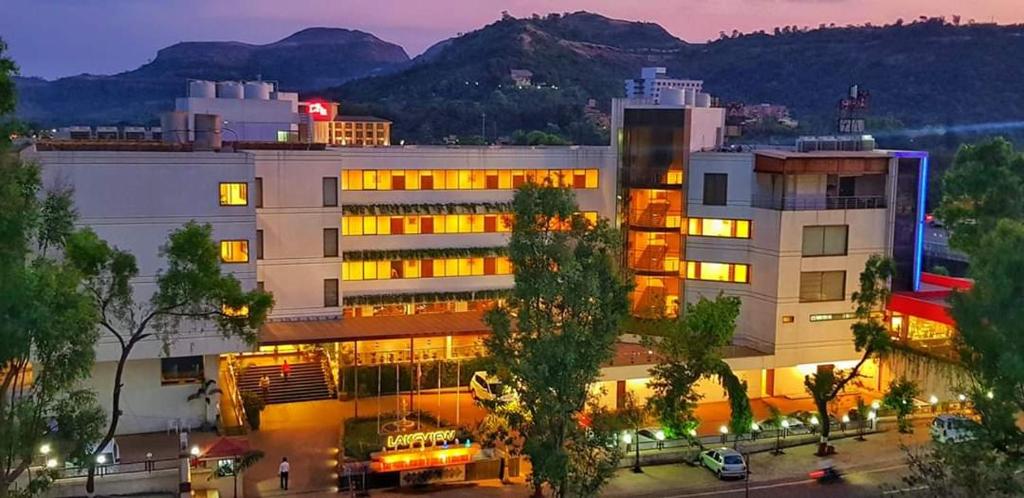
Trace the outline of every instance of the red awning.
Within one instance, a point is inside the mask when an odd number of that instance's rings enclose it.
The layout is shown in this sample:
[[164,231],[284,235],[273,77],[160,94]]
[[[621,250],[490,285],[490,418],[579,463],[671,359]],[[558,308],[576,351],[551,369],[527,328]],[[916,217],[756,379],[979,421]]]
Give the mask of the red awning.
[[246,440],[238,439],[232,439],[221,437],[202,453],[199,458],[204,460],[209,459],[231,458],[244,455],[250,451],[250,446]]

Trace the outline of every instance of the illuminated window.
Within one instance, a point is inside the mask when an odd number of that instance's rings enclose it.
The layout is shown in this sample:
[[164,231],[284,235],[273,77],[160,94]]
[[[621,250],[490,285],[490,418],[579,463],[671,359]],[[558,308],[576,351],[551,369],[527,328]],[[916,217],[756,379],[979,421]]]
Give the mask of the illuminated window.
[[222,313],[227,316],[232,317],[247,317],[249,313],[249,309],[248,306],[244,305],[240,308],[236,308],[224,305],[222,307]]
[[513,170],[447,169],[445,170],[347,170],[341,173],[341,190],[504,190],[516,188],[528,180],[543,185],[548,184],[578,189],[594,189],[599,187],[599,169],[531,170]]
[[246,206],[248,203],[248,187],[247,183],[242,182],[240,183],[219,183],[219,197],[221,206]]
[[342,263],[342,280],[349,281],[403,279],[454,277],[496,275],[512,275],[512,267],[507,257],[477,257],[475,258],[453,258],[370,261],[347,261]]
[[738,238],[750,238],[750,220],[744,220],[722,219],[702,218],[690,218],[688,221],[688,235],[695,236]]
[[221,261],[225,263],[247,263],[249,260],[248,240],[225,240],[220,242]]
[[743,264],[687,261],[686,266],[686,278],[692,280],[715,281],[739,283],[749,283],[749,265]]

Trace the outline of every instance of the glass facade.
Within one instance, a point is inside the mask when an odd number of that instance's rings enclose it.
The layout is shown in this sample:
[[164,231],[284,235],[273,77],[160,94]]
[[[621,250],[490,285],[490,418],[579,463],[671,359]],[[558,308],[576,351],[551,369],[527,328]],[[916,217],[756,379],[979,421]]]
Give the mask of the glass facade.
[[508,275],[512,273],[511,265],[507,257],[469,257],[462,258],[415,259],[368,261],[347,261],[342,263],[342,280],[349,281],[456,277],[494,275]]

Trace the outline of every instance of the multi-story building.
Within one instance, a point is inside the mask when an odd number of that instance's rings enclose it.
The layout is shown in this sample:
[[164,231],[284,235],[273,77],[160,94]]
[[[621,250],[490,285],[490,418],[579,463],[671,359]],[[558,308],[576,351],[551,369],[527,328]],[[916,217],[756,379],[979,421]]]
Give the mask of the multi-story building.
[[[191,152],[179,146],[162,151],[77,149],[73,142],[42,143],[26,152],[42,164],[48,180],[72,183],[82,224],[93,226],[105,238],[140,257],[139,298],[147,298],[161,264],[157,250],[169,231],[190,219],[211,223],[225,255],[224,264],[250,288],[260,287],[274,293],[276,305],[255,352],[203,331],[188,331],[165,358],[156,342],[146,344],[134,357],[126,393],[124,433],[164,429],[169,418],[193,424],[210,415],[201,404],[181,403],[197,379],[221,375],[236,354],[287,354],[317,345],[344,383],[346,370],[464,358],[479,355],[488,329],[481,316],[514,285],[505,250],[509,234],[509,203],[517,186],[527,181],[573,188],[584,216],[616,219],[625,233],[624,264],[636,276],[631,308],[637,316],[677,315],[685,302],[726,293],[743,301],[735,342],[724,354],[754,397],[802,394],[804,375],[823,368],[845,368],[857,359],[848,329],[853,322],[851,296],[865,261],[872,254],[890,254],[900,267],[895,290],[919,290],[924,195],[927,159],[923,153],[874,150],[867,141],[857,150],[757,150],[753,152],[721,152],[724,109],[680,103],[655,105],[620,99],[613,104],[612,146],[524,147],[455,147],[417,146],[300,150],[286,145],[228,152]],[[615,361],[602,371],[603,401],[616,406],[626,390],[645,391],[653,356],[637,344],[622,343]],[[98,344],[97,385],[109,384],[112,368],[109,340]],[[881,382],[883,374],[873,363],[866,370],[868,387]],[[708,401],[721,399],[721,391],[709,383],[701,388]]]
[[[176,98],[174,111],[186,114],[187,120],[186,127],[190,139],[194,139],[197,114],[213,114],[221,117],[226,140],[240,142],[278,142],[293,141],[298,137],[298,93],[279,91],[274,83],[263,81],[221,81],[189,80],[187,97]],[[169,134],[174,130],[167,129]]]
[[391,121],[373,116],[341,115],[339,103],[317,100],[300,103],[299,112],[302,118],[299,130],[299,141],[304,142],[322,143],[334,146],[373,147],[385,147],[391,145]]
[[652,103],[660,103],[662,91],[668,89],[697,93],[702,91],[703,80],[674,79],[667,76],[666,67],[646,67],[641,69],[641,78],[629,79],[625,80],[625,97],[629,100],[642,100]]

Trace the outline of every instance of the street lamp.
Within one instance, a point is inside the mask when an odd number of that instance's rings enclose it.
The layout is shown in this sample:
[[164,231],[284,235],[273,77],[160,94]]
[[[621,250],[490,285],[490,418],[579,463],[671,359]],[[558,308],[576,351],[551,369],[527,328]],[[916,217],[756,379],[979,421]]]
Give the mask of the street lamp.
[[200,450],[198,446],[193,446],[190,450],[190,454],[194,457],[198,457],[200,454]]
[[622,440],[624,444],[629,445],[632,443],[632,435],[626,432],[623,432],[622,436]]
[[45,443],[41,445],[39,450],[42,455],[46,455],[50,453],[51,449],[50,445]]
[[101,465],[106,463],[106,456],[101,454],[96,457],[96,462]]
[[871,407],[873,410],[877,410],[880,408],[880,404],[879,400],[873,400],[871,403]]
[[665,434],[663,430],[660,429],[655,432],[655,438],[657,442],[657,448],[660,450],[664,448],[664,442],[666,438]]
[[55,458],[51,458],[46,461],[46,467],[52,469],[57,467],[58,463],[57,459]]
[[724,445],[727,441],[727,436],[729,432],[729,428],[725,425],[721,425],[719,431],[721,435],[721,441]]
[[778,455],[785,454],[781,447],[781,438],[783,431],[788,431],[789,427],[789,423],[787,419],[782,419],[780,423],[780,428],[776,432],[776,442],[775,449],[772,453],[774,455]]
[[986,397],[989,399],[994,399],[994,392],[991,390],[989,390],[988,392],[987,390]]

